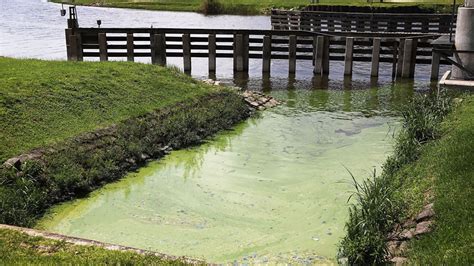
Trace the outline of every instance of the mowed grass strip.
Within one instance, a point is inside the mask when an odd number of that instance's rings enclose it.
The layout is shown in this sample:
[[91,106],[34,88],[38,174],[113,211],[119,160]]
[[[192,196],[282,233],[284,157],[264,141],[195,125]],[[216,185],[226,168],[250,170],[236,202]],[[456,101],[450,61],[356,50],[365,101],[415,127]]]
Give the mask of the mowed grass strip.
[[0,256],[2,265],[56,265],[60,264],[75,265],[171,265],[186,265],[186,263],[179,261],[167,261],[152,255],[141,255],[133,252],[113,251],[93,246],[79,246],[61,241],[48,239],[41,237],[36,237],[30,236],[24,233],[6,229],[0,229]]
[[142,115],[153,110],[172,105],[186,100],[215,92],[218,88],[202,84],[176,70],[145,64],[121,62],[67,62],[13,59],[0,57],[0,146],[0,162],[36,148],[47,146],[75,136],[81,133],[95,130],[135,116]]
[[[155,10],[178,11],[184,11],[199,12],[201,11],[204,0],[151,0],[75,0],[73,4],[84,5],[95,5],[107,7],[114,7],[131,8]],[[265,13],[272,8],[296,8],[303,7],[312,3],[312,0],[220,0],[219,3],[223,5],[223,13],[228,14],[260,14]],[[445,0],[422,0],[405,3],[382,3],[378,2],[370,3],[365,0],[320,0],[318,5],[336,5],[359,6],[387,7],[412,6],[418,6],[431,8],[435,5],[451,5],[453,1]],[[61,0],[52,0],[55,2],[65,2]],[[456,0],[460,4],[464,2],[461,0]],[[68,2],[73,3],[70,0]]]

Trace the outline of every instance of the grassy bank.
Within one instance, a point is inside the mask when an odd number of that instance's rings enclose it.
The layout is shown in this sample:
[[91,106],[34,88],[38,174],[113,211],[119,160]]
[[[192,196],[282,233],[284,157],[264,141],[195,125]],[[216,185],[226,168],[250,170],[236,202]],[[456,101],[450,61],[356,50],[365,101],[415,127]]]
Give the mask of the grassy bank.
[[178,261],[165,261],[156,256],[148,255],[141,255],[131,252],[116,251],[106,250],[98,247],[86,246],[79,246],[56,240],[52,240],[41,237],[35,237],[16,231],[4,229],[0,229],[0,252],[1,264],[6,265],[56,265],[60,264],[75,265],[95,265],[99,264],[116,265],[185,265]]
[[0,162],[37,147],[53,144],[81,133],[94,130],[123,120],[127,118],[141,115],[156,109],[172,105],[176,103],[208,94],[216,90],[195,81],[191,78],[174,70],[142,64],[105,62],[101,63],[87,63],[55,62],[35,60],[20,60],[0,57],[0,138]]
[[[206,13],[205,2],[219,2],[219,14],[265,14],[272,8],[283,8],[287,9],[294,8],[301,8],[311,3],[311,0],[293,0],[289,1],[281,0],[221,0],[219,1],[211,0],[144,0],[140,1],[128,0],[75,0],[74,3],[80,5],[90,5],[108,7],[130,8],[156,10],[171,11],[179,11],[202,12]],[[450,5],[453,1],[443,0],[439,0],[417,1],[413,3],[369,3],[365,0],[357,0],[353,1],[345,0],[321,0],[318,5],[338,5],[361,6],[386,7],[411,6],[418,6],[438,10],[444,10],[449,11],[449,9],[443,6]],[[71,3],[73,1],[54,0],[54,2],[67,2]],[[459,1],[461,4],[463,1]]]
[[403,120],[403,127],[397,141],[394,154],[385,164],[383,173],[379,176],[357,185],[357,191],[354,195],[357,201],[350,209],[350,218],[346,225],[347,233],[341,244],[340,257],[347,257],[350,263],[368,264],[384,262],[388,251],[386,248],[387,236],[395,224],[402,222],[420,212],[423,205],[433,202],[436,215],[434,231],[410,241],[408,249],[404,255],[415,264],[429,264],[468,265],[473,263],[474,223],[473,224],[474,210],[470,207],[473,203],[474,143],[474,96],[469,96],[452,112],[449,98],[433,96],[418,98],[402,110]]
[[149,65],[126,63],[90,63],[54,62],[0,58],[0,111],[2,161],[12,156],[35,149],[24,157],[19,157],[0,167],[0,223],[30,227],[52,204],[83,196],[106,183],[114,181],[149,160],[161,157],[169,150],[196,144],[220,130],[228,128],[249,115],[247,105],[237,93],[223,88],[205,85],[175,70]]

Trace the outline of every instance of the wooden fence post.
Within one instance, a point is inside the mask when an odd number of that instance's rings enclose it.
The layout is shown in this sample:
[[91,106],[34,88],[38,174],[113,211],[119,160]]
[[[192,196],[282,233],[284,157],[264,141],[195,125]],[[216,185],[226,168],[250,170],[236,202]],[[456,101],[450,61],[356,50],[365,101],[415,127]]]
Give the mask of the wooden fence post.
[[289,38],[289,56],[288,54],[289,62],[289,73],[293,74],[294,73],[296,72],[296,58],[297,40],[297,36],[295,35],[290,35]]
[[216,53],[217,49],[216,42],[216,35],[214,34],[210,34],[208,37],[208,44],[209,54],[208,63],[209,71],[210,73],[214,73],[216,70]]
[[99,33],[98,36],[99,47],[100,61],[108,61],[108,53],[107,44],[106,33]]
[[352,37],[347,37],[346,40],[345,54],[345,58],[344,75],[348,75],[346,76],[352,75],[353,65],[353,54],[354,42],[354,38]]
[[435,51],[433,47],[432,57],[431,74],[431,80],[438,80],[439,76],[440,60],[440,54],[436,51]]
[[244,61],[243,48],[244,42],[243,35],[241,34],[235,34],[234,37],[234,71],[239,72],[243,72],[244,70]]
[[402,74],[402,78],[413,78],[414,76],[416,61],[417,40],[411,39],[407,39],[405,42],[404,48],[403,61]]
[[161,34],[155,34],[154,36],[155,40],[154,41],[156,52],[156,63],[161,66],[166,66],[167,61],[166,56],[166,38],[164,33],[159,33]]
[[241,50],[242,58],[242,62],[243,70],[244,72],[248,72],[249,68],[249,34],[242,34],[242,48],[241,46],[242,52]]
[[323,65],[324,45],[324,37],[322,36],[317,36],[314,40],[314,45],[313,43],[314,49],[314,71],[313,69],[314,74],[319,74],[319,75],[323,73]]
[[134,40],[133,33],[127,33],[127,61],[133,62],[134,60]]
[[271,36],[266,35],[266,36],[263,37],[263,42],[262,61],[263,59],[262,68],[262,72],[265,73],[270,73],[271,69]]
[[397,77],[401,77],[402,75],[403,61],[404,55],[405,41],[407,40],[403,39],[400,39],[399,43],[397,59],[397,64],[396,75]]
[[183,69],[185,73],[191,72],[192,65],[191,60],[191,41],[190,34],[184,34],[182,35],[183,55]]
[[323,47],[324,47],[323,51],[323,55],[322,71],[323,75],[329,75],[330,61],[330,50],[329,52],[330,46],[330,41],[329,37],[325,36],[323,38]]
[[374,77],[378,77],[379,75],[379,67],[380,53],[381,39],[379,38],[374,38],[373,41],[372,59],[371,70],[371,76]]
[[72,30],[70,29],[66,29],[65,31],[66,49],[67,59],[68,61],[72,61],[72,53],[71,49],[70,40],[72,34]]

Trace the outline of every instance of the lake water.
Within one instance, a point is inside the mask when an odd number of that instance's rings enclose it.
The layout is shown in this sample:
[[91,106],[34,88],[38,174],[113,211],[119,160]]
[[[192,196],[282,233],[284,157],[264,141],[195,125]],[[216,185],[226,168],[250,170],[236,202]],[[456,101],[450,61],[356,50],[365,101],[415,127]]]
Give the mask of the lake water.
[[[210,262],[269,263],[308,263],[333,261],[343,231],[348,209],[347,200],[352,190],[349,171],[359,180],[367,178],[380,167],[390,153],[398,119],[392,112],[411,97],[415,90],[429,90],[429,66],[417,67],[417,82],[392,83],[390,65],[381,64],[380,78],[369,80],[370,64],[355,63],[353,78],[343,78],[343,62],[331,63],[331,74],[327,78],[313,77],[311,62],[298,62],[297,76],[288,76],[288,62],[273,60],[271,76],[262,77],[260,61],[251,61],[249,75],[233,75],[232,60],[218,60],[217,78],[225,83],[255,90],[262,90],[281,100],[283,104],[220,134],[203,145],[186,150],[176,151],[119,181],[96,191],[87,198],[57,206],[37,226],[50,231],[113,243],[153,250],[174,255],[202,258]],[[9,0],[0,2],[0,56],[64,60],[66,56],[64,41],[65,18],[59,16],[60,5],[36,0]],[[96,19],[101,19],[104,27],[185,27],[270,29],[270,17],[258,16],[247,17],[233,16],[206,17],[200,14],[86,7],[78,7],[80,26],[95,27]],[[193,76],[207,79],[207,60],[193,60]],[[169,62],[178,66],[183,65],[178,58]]]

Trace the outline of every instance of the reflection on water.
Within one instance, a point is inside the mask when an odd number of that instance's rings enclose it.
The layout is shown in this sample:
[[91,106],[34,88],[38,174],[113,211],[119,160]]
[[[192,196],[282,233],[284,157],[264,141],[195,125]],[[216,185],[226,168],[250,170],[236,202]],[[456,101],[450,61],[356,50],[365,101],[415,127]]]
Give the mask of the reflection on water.
[[373,168],[378,169],[390,152],[394,131],[397,126],[397,118],[389,116],[391,112],[412,93],[413,88],[388,86],[377,89],[341,90],[299,89],[296,84],[294,89],[274,89],[268,92],[285,103],[245,122],[201,146],[173,152],[165,158],[146,167],[117,183],[108,185],[85,199],[65,204],[53,210],[54,215],[43,220],[39,226],[55,232],[154,250],[170,254],[200,257],[212,262],[268,263],[307,263],[333,260],[347,215],[347,199],[352,189],[346,167],[359,179],[368,178]]

